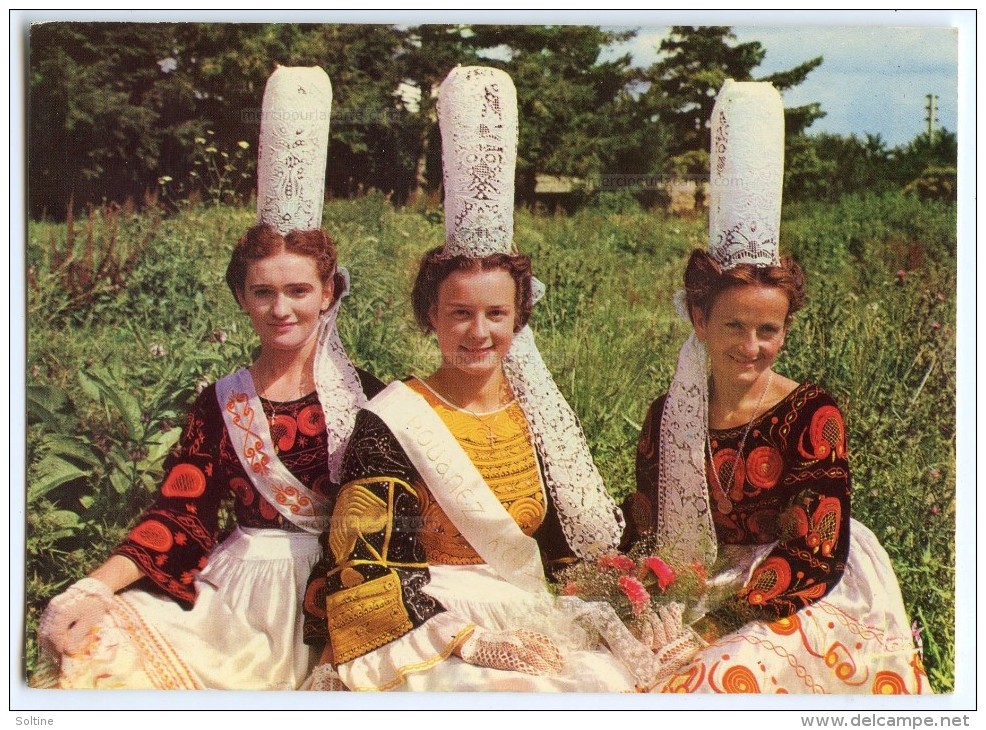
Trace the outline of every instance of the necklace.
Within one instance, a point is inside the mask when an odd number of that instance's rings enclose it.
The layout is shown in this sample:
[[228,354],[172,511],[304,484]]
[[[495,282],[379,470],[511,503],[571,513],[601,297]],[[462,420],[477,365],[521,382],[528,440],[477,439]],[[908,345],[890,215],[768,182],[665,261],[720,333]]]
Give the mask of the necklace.
[[[471,409],[457,404],[454,400],[447,396],[443,396],[446,401],[456,408],[477,420],[483,427],[486,431],[489,442],[489,447],[491,450],[495,448],[497,438],[494,430],[486,420],[491,417],[494,419],[499,415],[499,411],[482,416]],[[513,399],[513,395],[508,386],[505,380],[501,383],[498,401],[497,408],[501,408],[510,403]]]
[[[273,376],[262,375],[260,369],[255,365],[251,370],[255,383],[258,395],[262,394],[265,399],[272,403],[274,402],[268,391],[273,384]],[[295,384],[293,391],[293,395],[289,393],[287,399],[278,399],[279,402],[290,402],[298,400],[305,396],[309,392],[314,389],[314,385],[307,387],[306,380],[302,375]]]
[[774,372],[770,371],[767,382],[750,419],[745,428],[734,458],[728,472],[724,468],[725,479],[721,479],[718,471],[715,466],[709,430],[707,429],[707,445],[711,469],[717,492],[715,496],[717,509],[726,515],[731,512],[733,504],[728,495],[728,491],[723,488],[723,483],[732,487],[733,479],[737,468],[742,458],[742,454],[745,443],[772,383]]
[[[278,409],[278,402],[271,399],[269,395],[263,396],[270,410],[270,415],[268,419],[272,431],[275,430],[278,415],[285,415],[291,408],[286,408],[279,414]],[[260,369],[255,365],[252,371],[258,396],[262,393],[266,393],[272,384],[266,376],[261,377]],[[308,390],[304,384],[304,377],[295,384],[294,395],[289,394],[288,401],[278,401],[282,403],[293,403],[305,396]],[[281,453],[280,441],[272,432],[275,453]]]
[[[487,431],[489,440],[489,446],[491,450],[495,448],[496,440],[496,435],[493,429],[482,416],[467,408],[463,408],[464,411],[475,418]],[[492,414],[495,419],[496,414]]]

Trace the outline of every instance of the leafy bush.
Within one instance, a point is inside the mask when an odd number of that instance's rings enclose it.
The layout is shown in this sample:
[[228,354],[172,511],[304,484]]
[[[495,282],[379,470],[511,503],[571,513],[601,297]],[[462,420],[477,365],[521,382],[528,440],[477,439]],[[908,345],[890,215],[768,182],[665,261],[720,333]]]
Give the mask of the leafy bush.
[[955,167],[940,167],[932,166],[925,169],[920,176],[906,185],[903,191],[906,194],[913,194],[922,200],[929,200],[955,202],[957,198],[957,171]]

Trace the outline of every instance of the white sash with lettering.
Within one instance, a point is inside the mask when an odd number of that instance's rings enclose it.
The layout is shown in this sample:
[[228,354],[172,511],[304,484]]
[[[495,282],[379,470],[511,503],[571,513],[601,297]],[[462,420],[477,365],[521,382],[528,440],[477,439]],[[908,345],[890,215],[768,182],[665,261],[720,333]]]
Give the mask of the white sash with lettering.
[[330,517],[326,498],[304,486],[279,459],[275,450],[269,426],[251,376],[247,369],[242,369],[216,382],[217,398],[232,444],[243,467],[260,493],[283,517],[307,532],[320,534],[327,529]]
[[432,495],[451,521],[481,558],[508,582],[530,593],[544,592],[545,587],[544,571],[537,542],[523,533],[496,497],[480,473],[445,424],[424,398],[399,381],[395,381],[366,404],[365,408],[379,416],[390,429],[420,475],[427,483]]

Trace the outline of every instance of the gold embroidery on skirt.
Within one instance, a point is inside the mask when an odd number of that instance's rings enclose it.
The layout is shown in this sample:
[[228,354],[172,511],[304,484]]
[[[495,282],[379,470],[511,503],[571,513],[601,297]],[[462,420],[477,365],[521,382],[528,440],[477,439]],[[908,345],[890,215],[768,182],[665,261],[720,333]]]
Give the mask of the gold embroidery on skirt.
[[345,663],[379,647],[405,634],[413,628],[412,623],[402,602],[401,583],[396,573],[391,573],[330,595],[327,600],[328,627],[336,664]]

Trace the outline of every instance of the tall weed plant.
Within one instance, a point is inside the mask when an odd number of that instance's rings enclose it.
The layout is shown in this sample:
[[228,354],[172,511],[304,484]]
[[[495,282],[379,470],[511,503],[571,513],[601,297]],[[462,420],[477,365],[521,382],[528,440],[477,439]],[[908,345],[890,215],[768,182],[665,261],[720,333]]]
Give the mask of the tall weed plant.
[[[50,597],[100,562],[154,495],[163,456],[175,439],[190,401],[205,384],[251,361],[257,340],[224,286],[223,274],[232,243],[254,220],[250,209],[210,205],[185,205],[169,217],[131,214],[119,223],[114,246],[142,252],[117,288],[84,304],[67,299],[54,246],[69,236],[64,224],[33,223],[29,228],[27,513],[27,673],[34,667],[36,618]],[[854,515],[874,530],[892,558],[910,615],[923,644],[925,665],[936,692],[951,691],[954,677],[955,497],[955,208],[890,194],[850,197],[838,203],[789,206],[785,211],[781,244],[808,272],[809,304],[796,318],[777,368],[790,377],[822,384],[844,405],[851,448]],[[531,318],[540,349],[562,390],[579,415],[605,481],[619,500],[633,489],[636,438],[648,404],[668,387],[689,325],[676,316],[672,303],[690,249],[706,245],[706,224],[699,218],[668,217],[623,205],[585,209],[571,216],[517,213],[514,238],[548,289]],[[431,371],[439,362],[433,338],[419,331],[410,313],[410,292],[419,256],[445,239],[441,212],[426,205],[397,211],[383,195],[369,194],[357,200],[327,202],[323,219],[354,282],[340,318],[341,335],[356,362],[385,380]]]

